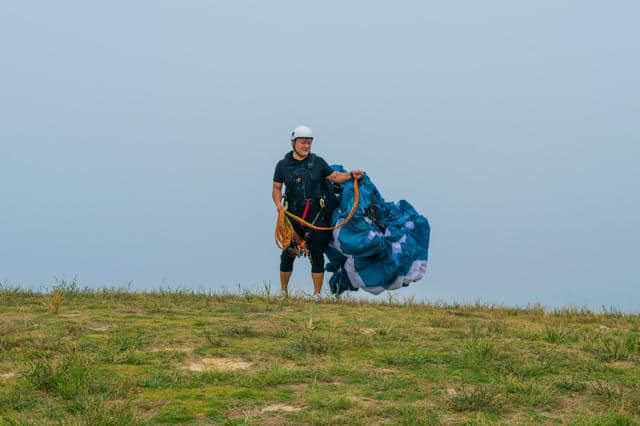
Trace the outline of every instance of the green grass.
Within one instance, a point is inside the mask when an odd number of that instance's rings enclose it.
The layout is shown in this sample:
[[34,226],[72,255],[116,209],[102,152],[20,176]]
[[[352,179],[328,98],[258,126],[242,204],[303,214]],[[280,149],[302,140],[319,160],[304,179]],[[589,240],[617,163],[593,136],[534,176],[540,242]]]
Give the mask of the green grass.
[[60,282],[46,295],[0,284],[0,425],[46,424],[139,425],[154,424],[356,424],[536,424],[541,423],[623,425],[640,423],[640,316],[607,309],[600,312],[571,308],[552,311],[539,305],[517,308],[477,304],[469,305],[401,301],[396,294],[374,303],[349,299],[311,303],[301,297],[271,298],[268,287],[261,293],[242,291],[238,294],[201,294],[188,291],[133,292],[115,289],[81,290],[76,283]]

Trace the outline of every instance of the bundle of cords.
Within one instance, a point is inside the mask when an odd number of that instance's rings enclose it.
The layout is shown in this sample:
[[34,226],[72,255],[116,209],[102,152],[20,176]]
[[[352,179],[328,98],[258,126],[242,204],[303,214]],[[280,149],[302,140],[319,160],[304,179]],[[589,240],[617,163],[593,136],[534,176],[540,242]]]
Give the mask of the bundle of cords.
[[333,227],[323,227],[314,225],[291,213],[284,208],[280,208],[278,212],[278,216],[275,233],[275,238],[277,246],[281,249],[288,248],[292,241],[300,243],[301,239],[296,233],[288,217],[311,229],[321,231],[332,231],[346,225],[352,218],[356,212],[360,197],[358,184],[358,180],[354,180],[354,203],[348,215],[344,221]]

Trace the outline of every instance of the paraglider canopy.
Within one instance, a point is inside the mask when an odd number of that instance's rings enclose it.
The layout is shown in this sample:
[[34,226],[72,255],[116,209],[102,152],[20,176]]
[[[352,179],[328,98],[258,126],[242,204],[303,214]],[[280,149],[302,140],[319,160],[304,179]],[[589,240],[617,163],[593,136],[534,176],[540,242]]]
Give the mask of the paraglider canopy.
[[[331,291],[336,294],[349,290],[362,289],[373,294],[379,294],[385,290],[393,290],[406,286],[423,278],[426,273],[430,232],[428,220],[417,212],[409,202],[402,200],[395,202],[386,202],[369,177],[365,175],[360,181],[359,194],[360,200],[357,209],[350,222],[344,226],[333,231],[333,239],[326,253],[329,260],[326,270],[334,273],[330,279]],[[353,181],[349,181],[340,186],[339,207],[333,212],[332,225],[338,225],[345,220],[355,197]],[[345,171],[341,165],[331,165],[335,171]]]

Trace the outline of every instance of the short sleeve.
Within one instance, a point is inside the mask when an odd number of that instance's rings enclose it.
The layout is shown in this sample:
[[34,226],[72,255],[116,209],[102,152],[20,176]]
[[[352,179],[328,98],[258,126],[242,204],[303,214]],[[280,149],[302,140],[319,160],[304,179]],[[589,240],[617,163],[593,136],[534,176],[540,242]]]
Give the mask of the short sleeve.
[[321,158],[320,160],[321,168],[321,175],[324,179],[325,178],[333,173],[334,171],[328,164],[325,160]]
[[283,167],[281,163],[282,162],[278,162],[275,169],[273,180],[275,182],[281,183],[284,182],[284,178]]

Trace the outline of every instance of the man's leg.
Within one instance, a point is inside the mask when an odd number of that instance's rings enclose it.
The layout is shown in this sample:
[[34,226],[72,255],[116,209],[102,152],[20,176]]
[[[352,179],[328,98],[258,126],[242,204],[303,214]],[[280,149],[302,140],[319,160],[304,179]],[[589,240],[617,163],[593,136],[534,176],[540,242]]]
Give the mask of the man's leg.
[[324,251],[326,248],[330,237],[330,233],[325,231],[314,231],[311,236],[309,247],[310,251],[312,267],[312,278],[314,289],[314,294],[320,294],[323,285],[324,269]]
[[280,270],[280,287],[282,295],[288,295],[288,286],[289,282],[292,272],[295,256],[290,253],[284,249],[281,255]]
[[286,295],[288,294],[288,285],[292,272],[290,271],[280,271],[280,286],[281,294]]
[[322,287],[323,283],[323,278],[324,274],[323,272],[317,273],[312,272],[312,278],[314,289],[314,294],[320,294],[321,292]]

